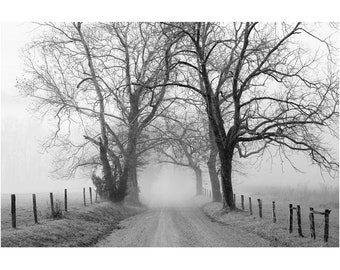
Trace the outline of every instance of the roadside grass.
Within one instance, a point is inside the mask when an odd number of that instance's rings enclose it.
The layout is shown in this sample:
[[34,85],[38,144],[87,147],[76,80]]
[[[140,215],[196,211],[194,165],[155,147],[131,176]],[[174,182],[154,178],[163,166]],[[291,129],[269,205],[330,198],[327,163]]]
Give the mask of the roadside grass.
[[66,212],[63,219],[43,221],[45,223],[14,229],[10,228],[1,230],[1,246],[4,247],[88,247],[93,245],[100,239],[106,236],[114,229],[119,229],[118,222],[128,217],[142,212],[144,208],[133,206],[116,204],[108,202],[103,202],[91,206],[79,208],[75,211]]
[[320,223],[317,231],[317,239],[315,240],[310,238],[309,227],[305,227],[303,232],[305,237],[299,237],[295,224],[294,232],[290,235],[288,228],[288,214],[287,219],[281,215],[280,219],[274,224],[271,216],[268,212],[264,212],[263,218],[259,218],[257,214],[257,207],[252,206],[254,214],[250,215],[248,211],[243,211],[241,210],[233,212],[228,212],[222,211],[222,204],[209,202],[201,206],[204,213],[214,221],[222,223],[228,226],[232,226],[245,231],[256,234],[271,242],[271,246],[284,247],[339,247],[339,242],[338,235],[330,235],[328,243],[323,243],[323,235]]
[[[236,206],[241,209],[241,195],[245,195],[245,210],[249,212],[249,208],[248,197],[252,197],[253,211],[255,217],[258,217],[258,207],[257,200],[259,197],[262,201],[263,207],[263,219],[272,224],[272,201],[275,201],[277,221],[277,223],[283,226],[288,232],[289,222],[289,204],[293,204],[293,206],[300,205],[302,218],[302,231],[305,237],[311,240],[311,246],[339,246],[339,189],[335,187],[331,188],[322,187],[318,189],[310,189],[306,186],[299,186],[295,188],[285,187],[261,187],[261,186],[252,188],[239,186],[235,189],[236,199]],[[314,207],[314,210],[323,211],[326,209],[331,209],[329,224],[329,245],[320,245],[323,243],[324,225],[324,216],[315,214],[316,241],[312,240],[310,236],[309,208]],[[296,234],[297,228],[297,218],[296,213],[294,210],[293,223],[294,234]],[[322,243],[315,243],[319,241]]]
[[[22,228],[28,226],[34,226],[33,206],[32,201],[32,194],[16,194],[16,211],[17,227],[21,229]],[[49,193],[36,193],[37,212],[38,220],[40,224],[44,224],[50,221],[51,217],[50,200]],[[1,228],[2,230],[11,228],[11,194],[1,194]],[[83,200],[83,194],[80,192],[76,192],[68,191],[68,208],[69,212],[78,211],[84,207]],[[63,201],[64,195],[62,192],[54,192],[54,199],[55,205],[58,201],[63,211],[64,205]],[[89,199],[87,195],[87,205],[90,205]]]

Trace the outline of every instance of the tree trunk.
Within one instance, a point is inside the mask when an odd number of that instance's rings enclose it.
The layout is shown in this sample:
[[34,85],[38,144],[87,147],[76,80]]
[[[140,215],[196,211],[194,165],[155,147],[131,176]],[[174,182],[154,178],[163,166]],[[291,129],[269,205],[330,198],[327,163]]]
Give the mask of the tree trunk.
[[235,206],[233,198],[232,175],[232,162],[234,149],[235,147],[232,142],[232,139],[234,135],[234,127],[230,128],[227,135],[225,131],[222,118],[220,114],[219,108],[216,101],[214,102],[210,101],[207,112],[209,116],[209,122],[214,136],[214,140],[216,144],[218,153],[220,159],[221,167],[221,181],[223,196],[223,208],[229,207],[230,210],[234,210]]
[[223,152],[223,158],[219,157],[221,158],[221,181],[224,201],[223,199],[223,207],[225,208],[229,207],[231,209],[229,210],[234,210],[235,206],[233,198],[232,175],[232,166],[233,150],[232,152],[227,150],[224,154]]
[[115,198],[115,185],[112,173],[112,171],[107,155],[107,151],[103,144],[101,138],[100,140],[100,157],[102,165],[103,177],[105,187],[104,190],[109,192],[108,197],[109,195],[109,199],[112,199],[114,196]]
[[[205,94],[204,98],[206,103],[206,110],[208,117],[210,126],[212,130],[217,147],[220,160],[221,164],[221,180],[223,196],[223,208],[229,207],[230,210],[234,210],[235,206],[233,198],[233,193],[231,173],[232,173],[232,165],[233,151],[235,146],[233,146],[232,142],[234,134],[234,129],[230,128],[227,135],[224,125],[224,121],[221,114],[219,96],[214,94],[209,78],[207,70],[204,62],[201,66],[202,70],[202,83],[205,89]],[[203,59],[202,55],[199,55],[201,59]]]
[[106,188],[109,192],[109,199],[113,200],[116,196],[115,180],[112,174],[112,169],[108,157],[108,140],[106,132],[105,119],[105,108],[104,99],[100,85],[96,74],[96,70],[94,66],[91,53],[88,45],[84,37],[81,27],[81,23],[74,24],[74,26],[77,30],[81,41],[84,48],[90,71],[91,75],[91,79],[95,88],[98,99],[100,111],[99,116],[100,129],[101,133],[101,137],[99,143],[100,159],[102,163],[103,169],[103,175],[104,181]]
[[209,160],[207,163],[212,190],[213,200],[215,202],[221,202],[222,198],[221,196],[220,185],[218,175],[216,169],[216,160],[214,161],[209,158]]
[[127,187],[128,193],[127,191],[126,201],[130,202],[134,204],[140,204],[139,197],[139,190],[137,178],[137,161],[136,154],[135,154],[131,157],[131,161],[129,165],[128,172],[128,178]]
[[195,167],[197,168],[194,168],[196,179],[196,195],[201,195],[202,193],[202,171],[199,167]]
[[119,202],[123,201],[126,196],[127,192],[128,173],[128,167],[126,163],[119,179],[117,191],[112,194],[111,200],[116,201],[114,202]]
[[128,201],[135,204],[139,204],[139,191],[137,177],[137,151],[136,146],[137,148],[138,132],[138,126],[135,120],[137,113],[138,106],[136,102],[131,102],[132,107],[130,117],[130,128],[128,136],[128,141],[126,157],[126,162],[128,175],[127,182],[127,192],[126,201]]
[[221,195],[220,184],[217,171],[216,170],[216,162],[218,151],[217,145],[216,144],[214,135],[210,124],[209,125],[209,130],[210,148],[210,152],[209,159],[207,163],[212,190],[213,201],[216,202],[221,202],[222,198]]

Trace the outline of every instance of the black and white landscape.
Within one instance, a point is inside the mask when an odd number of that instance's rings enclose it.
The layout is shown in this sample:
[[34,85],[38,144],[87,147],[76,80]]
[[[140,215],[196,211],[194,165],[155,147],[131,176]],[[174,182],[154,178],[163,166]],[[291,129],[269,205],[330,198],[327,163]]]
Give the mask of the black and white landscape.
[[39,23],[2,24],[1,147],[1,247],[339,247],[339,184],[338,180],[339,82],[339,23],[243,22],[99,22]]

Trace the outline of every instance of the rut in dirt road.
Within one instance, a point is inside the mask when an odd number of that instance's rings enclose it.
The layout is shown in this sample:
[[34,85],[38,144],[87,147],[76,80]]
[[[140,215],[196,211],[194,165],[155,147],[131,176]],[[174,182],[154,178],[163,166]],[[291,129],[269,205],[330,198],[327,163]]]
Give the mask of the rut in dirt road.
[[255,234],[238,230],[233,226],[221,224],[210,220],[199,208],[193,207],[167,207],[163,208],[157,208],[151,209],[143,213],[129,218],[123,221],[119,224],[121,229],[113,231],[113,233],[98,243],[97,246],[102,247],[252,247],[270,246],[270,242],[262,238]]

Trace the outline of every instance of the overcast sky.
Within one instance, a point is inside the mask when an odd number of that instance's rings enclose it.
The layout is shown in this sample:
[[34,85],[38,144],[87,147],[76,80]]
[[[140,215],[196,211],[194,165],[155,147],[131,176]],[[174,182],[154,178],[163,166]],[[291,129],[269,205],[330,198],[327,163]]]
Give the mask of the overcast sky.
[[[39,144],[48,133],[48,127],[46,123],[34,117],[26,111],[31,100],[21,97],[15,87],[16,78],[23,74],[23,67],[19,55],[20,49],[30,40],[34,26],[30,24],[16,23],[18,24],[1,24],[1,31],[1,158],[1,193],[22,192],[57,191],[66,187],[72,189],[78,189],[91,184],[88,176],[80,179],[66,180],[55,180],[50,177],[49,173],[53,168],[49,154],[43,154]],[[321,176],[318,167],[310,167],[310,162],[304,159],[303,155],[297,155],[292,158],[305,173],[301,174],[297,173],[287,164],[282,168],[279,161],[272,165],[266,158],[260,168],[252,166],[248,163],[244,169],[248,172],[246,176],[236,176],[236,186],[248,184],[276,185],[287,186],[307,185],[313,187],[338,185],[338,179],[332,179],[326,175],[324,180]],[[163,169],[158,175],[149,176],[149,170],[141,177],[143,196],[156,191],[167,192],[174,194],[179,191],[180,182],[173,178],[180,179],[181,175],[172,169]],[[186,181],[186,191],[178,194],[189,194],[189,190],[195,186]],[[338,140],[333,140],[334,149],[338,154]],[[191,173],[185,173],[182,178],[189,178]]]
[[47,154],[43,154],[40,144],[49,133],[46,123],[31,115],[28,111],[30,100],[21,96],[15,86],[16,78],[23,74],[23,66],[19,54],[23,46],[31,39],[34,26],[28,23],[1,24],[1,133],[1,189],[2,193],[16,192],[14,193],[25,192],[56,191],[61,190],[66,187],[72,189],[79,189],[90,184],[89,179],[66,180],[55,180],[50,177],[50,173],[53,169],[51,162],[51,157]]

